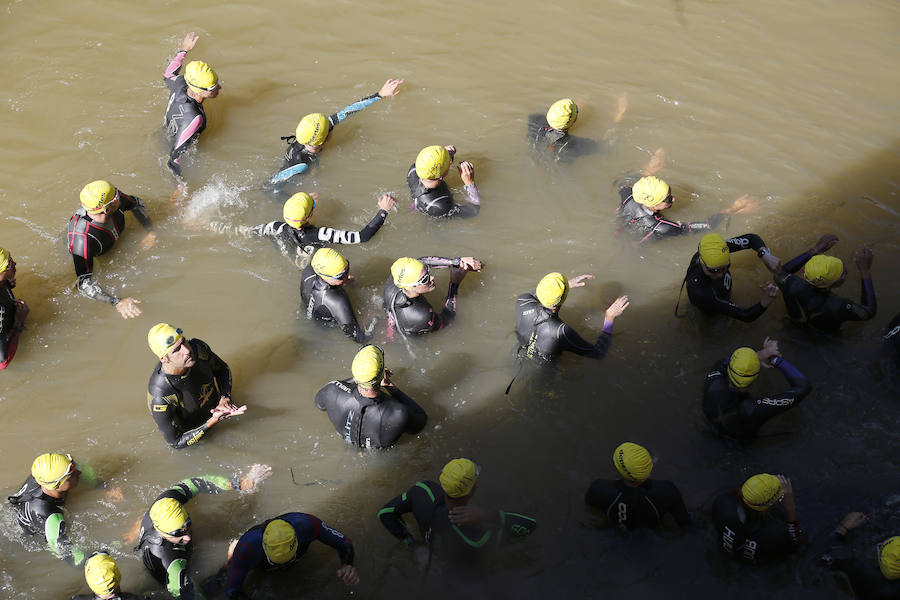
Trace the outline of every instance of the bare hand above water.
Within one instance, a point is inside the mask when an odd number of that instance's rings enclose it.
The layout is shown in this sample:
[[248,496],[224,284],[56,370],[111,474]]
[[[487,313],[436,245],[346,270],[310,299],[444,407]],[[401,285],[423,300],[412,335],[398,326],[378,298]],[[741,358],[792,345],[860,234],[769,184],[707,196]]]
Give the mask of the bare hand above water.
[[854,254],[854,260],[858,269],[863,276],[868,276],[874,257],[874,252],[870,247],[863,245],[856,250]]
[[621,316],[629,305],[629,299],[627,295],[623,295],[615,300],[606,310],[605,315],[605,320],[614,321],[619,316]]
[[271,476],[272,472],[272,468],[270,466],[263,464],[255,464],[250,467],[246,475],[240,478],[240,491],[255,492],[261,482]]
[[472,257],[460,257],[460,268],[461,268],[467,271],[473,271],[480,272],[484,265],[481,261]]
[[571,278],[569,281],[569,288],[581,287],[585,286],[587,281],[592,280],[596,277],[590,274],[584,274]]
[[124,319],[139,317],[142,312],[136,305],[141,303],[139,300],[129,297],[127,298],[122,298],[115,306],[115,308]]
[[779,292],[779,288],[772,282],[768,282],[759,287],[764,292],[759,304],[767,308],[777,296]]
[[185,51],[189,51],[193,49],[199,38],[199,36],[193,32],[189,32],[185,37],[180,48]]
[[758,351],[757,353],[761,366],[767,368],[771,368],[772,366],[769,361],[773,357],[780,357],[781,355],[777,340],[773,340],[768,337],[766,337],[764,341],[763,348]]
[[813,247],[808,252],[813,255],[821,254],[832,248],[840,239],[834,234],[823,234]]
[[387,80],[378,93],[381,98],[391,97],[399,94],[398,88],[405,80],[392,78]]
[[140,243],[141,250],[147,250],[152,248],[155,246],[157,239],[155,233],[152,231],[147,233]]
[[758,200],[750,196],[745,194],[734,201],[731,207],[724,210],[722,214],[730,215],[753,212],[758,208]]
[[378,201],[377,205],[381,209],[389,212],[396,204],[395,198],[389,194],[382,194]]
[[462,180],[465,185],[470,185],[474,184],[474,167],[471,162],[467,161],[463,161],[458,167],[460,174]]

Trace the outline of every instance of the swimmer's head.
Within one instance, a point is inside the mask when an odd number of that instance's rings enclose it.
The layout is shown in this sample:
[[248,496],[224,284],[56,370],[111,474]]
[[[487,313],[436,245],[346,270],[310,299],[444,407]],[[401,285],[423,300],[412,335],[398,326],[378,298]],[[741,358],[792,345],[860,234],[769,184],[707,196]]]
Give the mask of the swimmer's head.
[[101,213],[119,198],[119,194],[115,187],[105,180],[99,180],[86,184],[80,193],[80,201],[85,210],[90,213]]
[[653,467],[653,461],[649,452],[643,447],[637,444],[629,442],[625,442],[616,448],[613,455],[613,461],[617,470],[622,476],[626,480],[633,483],[641,483],[648,479]]
[[302,192],[298,192],[289,198],[285,203],[283,207],[283,218],[288,225],[296,229],[299,229],[308,222],[315,207],[315,201],[308,193]]
[[442,489],[450,498],[460,498],[471,494],[476,483],[480,472],[480,468],[477,464],[470,460],[465,458],[459,458],[450,461],[443,468],[439,478]]
[[315,273],[322,278],[336,280],[342,280],[346,278],[349,273],[349,263],[346,258],[337,251],[331,248],[321,248],[316,251],[311,260],[311,265]]
[[70,454],[46,453],[37,457],[33,462],[31,470],[32,476],[38,484],[45,488],[52,489],[58,489],[64,484],[75,471],[75,462]]
[[449,168],[451,160],[449,152],[444,146],[436,145],[432,145],[421,150],[417,156],[415,163],[415,170],[419,178],[429,180],[437,180],[442,178],[446,173]]
[[728,378],[732,385],[738,388],[745,388],[751,385],[758,375],[760,371],[760,361],[757,352],[748,347],[742,347],[734,351],[730,358],[727,370]]
[[401,289],[408,289],[426,283],[423,279],[423,271],[427,277],[427,270],[425,264],[421,261],[417,259],[409,257],[403,257],[395,261],[391,267],[391,272],[394,284]]
[[556,272],[547,274],[543,277],[537,286],[536,291],[536,295],[540,303],[547,308],[555,308],[561,306],[567,296],[569,289],[569,284],[567,279],[563,274]]
[[107,554],[101,552],[93,555],[85,562],[84,571],[85,579],[90,589],[98,596],[106,596],[112,594],[118,590],[121,582],[121,574],[118,566],[115,560]]
[[893,580],[900,579],[900,536],[894,536],[884,541],[879,547],[878,556],[880,569],[884,577],[889,580]]
[[218,76],[214,69],[204,62],[200,61],[192,61],[186,66],[184,74],[185,81],[192,91],[197,93],[208,92],[215,92],[218,88]]
[[184,506],[177,500],[173,498],[164,498],[154,502],[149,511],[149,516],[155,529],[162,534],[173,537],[179,537],[186,534],[190,526],[190,518]]
[[557,101],[551,105],[546,115],[547,123],[554,129],[565,131],[571,127],[576,121],[578,114],[578,108],[573,99],[565,98]]
[[149,330],[147,338],[149,347],[154,354],[160,359],[164,357],[180,342],[184,339],[183,332],[180,328],[176,328],[166,323],[158,323]]
[[712,233],[703,236],[700,241],[698,248],[700,259],[705,267],[712,269],[720,269],[730,264],[730,252],[727,243],[722,235],[716,233]]
[[746,480],[741,489],[741,494],[743,502],[753,510],[762,512],[768,510],[783,498],[784,492],[781,483],[777,477],[770,474],[764,473],[755,475]]
[[298,542],[294,528],[287,522],[281,519],[274,519],[267,524],[263,534],[263,546],[264,552],[269,562],[277,565],[286,564],[295,558],[298,548]]
[[638,203],[651,208],[660,204],[666,201],[670,194],[670,186],[663,180],[653,176],[642,177],[642,178],[636,182],[632,188],[632,198]]
[[819,254],[811,258],[805,263],[803,275],[805,280],[814,286],[820,288],[826,288],[831,286],[839,281],[845,276],[843,262],[838,258]]
[[372,345],[366,345],[361,348],[353,359],[351,370],[354,379],[359,386],[364,388],[371,389],[378,387],[381,382],[384,375],[384,357],[383,352],[378,346]]
[[330,122],[327,116],[321,113],[312,113],[304,116],[298,124],[295,132],[295,136],[298,142],[305,145],[316,146],[321,146],[325,141],[330,132],[331,126]]

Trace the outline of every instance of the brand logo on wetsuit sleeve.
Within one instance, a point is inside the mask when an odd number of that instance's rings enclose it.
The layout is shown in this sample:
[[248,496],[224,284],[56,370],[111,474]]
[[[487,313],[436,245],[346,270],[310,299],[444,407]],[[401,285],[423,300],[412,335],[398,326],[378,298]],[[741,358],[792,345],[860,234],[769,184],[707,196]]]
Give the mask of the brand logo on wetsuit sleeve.
[[749,239],[742,237],[735,238],[727,239],[727,243],[732,243],[740,246],[743,248],[749,247],[750,243]]
[[725,526],[722,536],[723,547],[726,551],[730,552],[734,552],[734,544],[736,537],[736,533],[729,528],[730,527]]
[[356,244],[360,243],[360,237],[359,232],[350,232],[343,230],[337,230],[326,227],[321,227],[318,232],[319,241],[343,244]]

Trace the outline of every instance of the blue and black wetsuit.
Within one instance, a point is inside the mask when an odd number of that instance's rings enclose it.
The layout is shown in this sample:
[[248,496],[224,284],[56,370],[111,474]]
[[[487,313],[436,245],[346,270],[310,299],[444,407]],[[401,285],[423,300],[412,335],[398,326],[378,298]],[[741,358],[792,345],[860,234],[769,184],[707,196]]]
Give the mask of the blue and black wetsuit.
[[517,355],[542,365],[550,364],[563,352],[567,351],[590,358],[599,359],[605,357],[610,345],[613,322],[605,320],[603,328],[596,342],[592,344],[583,339],[579,334],[561,320],[556,312],[543,306],[531,292],[519,296],[516,301],[516,333],[519,344]]
[[[305,173],[318,165],[318,155],[307,150],[303,144],[299,143],[294,135],[281,137],[287,144],[283,164],[280,170],[270,180],[270,184],[282,184],[297,175]],[[342,122],[349,116],[366,108],[381,99],[380,94],[376,93],[359,100],[329,116],[329,135],[335,126]]]
[[835,294],[829,289],[818,288],[796,274],[813,255],[805,252],[784,265],[781,272],[775,276],[775,282],[781,290],[788,314],[795,323],[809,326],[814,329],[825,332],[837,332],[844,321],[863,321],[872,319],[876,315],[877,305],[873,282],[870,278],[863,278],[861,284],[861,298],[858,304]]
[[618,189],[620,203],[617,209],[617,218],[620,231],[626,231],[637,243],[642,243],[650,239],[657,239],[690,233],[707,233],[718,226],[725,216],[721,213],[712,214],[706,221],[688,222],[680,222],[667,220],[662,215],[635,201],[632,196],[632,187],[639,177],[630,177],[623,180]]
[[724,551],[733,557],[748,562],[761,562],[780,558],[799,549],[807,538],[797,522],[788,522],[783,518],[780,506],[776,506],[764,512],[754,510],[747,507],[740,498],[740,492],[722,494],[715,500],[712,509],[712,514],[719,543]]
[[604,510],[608,522],[627,530],[638,528],[658,528],[664,515],[671,514],[675,521],[682,526],[690,524],[691,517],[686,508],[678,488],[671,481],[647,480],[635,487],[629,486],[620,480],[594,480],[585,495],[585,502],[590,506]]
[[[353,565],[354,549],[351,540],[338,530],[331,528],[314,515],[298,512],[291,512],[276,517],[253,527],[241,536],[235,548],[231,559],[227,565],[227,574],[225,590],[227,600],[244,600],[249,598],[242,590],[244,581],[251,570],[259,568],[273,570],[293,563],[304,555],[313,541],[317,540],[335,549],[338,553],[342,565]],[[263,546],[263,536],[266,526],[272,521],[277,519],[283,520],[292,526],[296,534],[298,546],[295,558],[286,564],[274,564],[268,561]]]

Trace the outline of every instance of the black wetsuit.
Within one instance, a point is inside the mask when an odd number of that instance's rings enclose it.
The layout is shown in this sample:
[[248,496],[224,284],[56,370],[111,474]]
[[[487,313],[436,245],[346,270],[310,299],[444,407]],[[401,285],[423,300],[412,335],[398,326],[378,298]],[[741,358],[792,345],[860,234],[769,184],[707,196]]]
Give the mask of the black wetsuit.
[[172,448],[181,449],[197,442],[208,429],[205,423],[212,415],[212,411],[218,404],[222,396],[230,397],[232,384],[231,372],[227,364],[213,352],[205,342],[195,339],[186,340],[197,363],[180,376],[163,373],[161,361],[155,366],[148,385],[148,408],[165,440]]
[[[884,577],[879,566],[876,552],[870,552],[863,557],[855,556],[846,548],[841,546],[833,546],[822,559],[832,570],[843,572],[848,578],[857,597],[863,600],[900,600],[900,579],[890,580]],[[836,542],[842,543],[846,538],[835,531]]]
[[830,289],[819,288],[809,283],[803,277],[793,274],[802,268],[812,256],[808,252],[800,255],[784,265],[781,272],[775,276],[775,282],[781,290],[788,314],[794,322],[827,332],[836,332],[844,321],[863,321],[871,319],[876,315],[877,306],[873,282],[869,277],[861,280],[861,299],[859,304],[832,293]]
[[[700,256],[698,251],[692,258],[685,277],[685,281],[689,299],[692,304],[705,312],[723,314],[747,323],[755,320],[765,312],[766,308],[758,302],[750,307],[745,308],[738,306],[731,301],[732,278],[730,270],[726,271],[723,277],[715,280],[705,274],[700,263]],[[753,249],[761,257],[768,253],[765,243],[757,234],[749,233],[726,240],[730,253],[748,249]]]
[[64,512],[65,497],[57,499],[45,494],[33,477],[29,476],[21,488],[13,495],[8,497],[9,502],[14,506],[18,523],[27,534],[44,538],[51,552],[59,558],[74,566],[80,565],[86,557],[84,552],[68,538]]
[[182,171],[178,161],[180,157],[199,137],[206,127],[206,117],[203,105],[187,95],[188,87],[183,75],[178,75],[187,51],[178,51],[164,73],[164,81],[170,92],[164,119],[164,125],[167,135],[173,139],[173,146],[170,152],[167,165],[176,176],[181,177]]
[[[330,527],[314,515],[298,512],[291,512],[279,516],[253,527],[241,536],[235,548],[231,559],[227,565],[227,574],[225,588],[225,595],[228,600],[242,600],[250,598],[242,592],[243,583],[250,571],[259,568],[270,570],[278,569],[294,562],[304,555],[313,541],[317,540],[335,549],[338,553],[342,565],[353,565],[354,557],[354,548],[350,539],[341,532]],[[283,520],[292,526],[296,535],[298,545],[295,558],[287,563],[281,564],[273,564],[267,559],[263,546],[263,536],[266,526],[272,521],[277,519]]]
[[111,596],[105,596],[103,599],[99,596],[95,594],[81,594],[71,597],[71,600],[148,600],[149,597],[145,596],[139,596],[125,592],[120,591]]
[[723,214],[717,213],[709,217],[706,221],[690,222],[685,223],[667,220],[662,215],[635,201],[632,197],[632,187],[638,178],[630,178],[623,181],[619,188],[620,202],[617,213],[620,231],[627,231],[639,244],[651,239],[657,239],[690,233],[707,233],[716,227],[724,218]]
[[731,387],[727,373],[729,359],[723,359],[716,363],[706,377],[703,400],[703,411],[709,421],[719,433],[741,439],[751,439],[767,420],[790,409],[800,403],[810,392],[812,388],[807,378],[783,358],[775,357],[771,362],[787,380],[791,387],[785,391],[764,398],[752,398],[746,390]]
[[93,278],[93,262],[95,257],[103,254],[111,249],[125,228],[125,211],[132,211],[144,229],[151,230],[152,224],[143,204],[139,198],[127,195],[119,192],[120,206],[115,212],[108,215],[105,224],[95,222],[83,207],[78,209],[69,220],[67,228],[68,251],[72,254],[77,280],[76,287],[83,296],[107,302],[114,305],[119,302],[119,298],[103,289]]
[[680,492],[671,481],[647,480],[637,487],[630,487],[620,480],[594,480],[585,495],[585,502],[590,506],[605,510],[607,521],[624,529],[647,528],[656,528],[660,526],[663,515],[670,514],[680,526],[690,524],[691,518],[685,506]]
[[713,518],[719,543],[726,552],[736,558],[749,562],[759,562],[779,558],[799,548],[805,540],[806,536],[797,522],[787,523],[778,513],[784,512],[778,506],[763,512],[747,508],[737,493],[727,493],[716,498],[712,508]]
[[17,344],[18,340],[15,317],[17,309],[13,292],[12,287],[8,281],[4,281],[0,286],[0,368],[5,368],[12,358],[17,348]]
[[359,344],[366,342],[369,338],[359,325],[349,298],[343,286],[331,286],[314,272],[312,266],[308,265],[301,275],[301,312],[308,319],[327,324],[333,324],[339,326],[343,333]]
[[485,551],[507,542],[516,541],[529,535],[536,529],[537,524],[534,519],[517,513],[499,510],[497,524],[489,526],[479,525],[456,526],[449,522],[449,510],[445,503],[445,495],[440,485],[433,481],[420,481],[405,492],[385,504],[377,514],[382,525],[395,537],[410,546],[416,541],[401,515],[412,512],[421,534],[433,553],[451,563],[458,564],[478,557]]
[[[448,290],[448,295],[441,313],[436,314],[428,300],[421,294],[413,298],[408,297],[401,288],[395,285],[392,279],[388,279],[385,285],[383,297],[388,323],[388,337],[392,339],[395,328],[404,336],[421,334],[438,330],[449,325],[455,317],[459,284],[451,283]],[[422,257],[420,259],[428,268],[459,267],[460,263],[460,258]]]
[[303,269],[308,265],[312,255],[316,250],[330,244],[357,244],[369,241],[385,222],[388,213],[380,208],[377,213],[361,231],[352,231],[316,226],[308,223],[297,229],[281,221],[275,221],[255,226],[236,226],[229,223],[214,221],[209,224],[209,228],[219,233],[239,235],[245,237],[268,237],[274,242],[283,255],[292,261],[298,268]]
[[535,113],[528,116],[527,131],[527,136],[532,152],[537,156],[559,162],[570,162],[579,157],[596,153],[602,149],[600,145],[596,140],[574,136],[565,131],[558,130],[550,127],[546,119],[546,115],[541,113]]
[[607,353],[611,340],[612,322],[606,321],[597,341],[593,344],[589,343],[560,319],[557,313],[541,305],[534,294],[528,293],[518,296],[516,303],[516,334],[520,345],[517,353],[519,357],[531,360],[543,365],[553,362],[562,352],[566,351],[596,359],[603,358]]
[[[192,600],[203,597],[188,574],[188,564],[193,548],[193,539],[186,545],[177,545],[165,540],[154,527],[148,510],[144,515],[141,524],[138,549],[140,549],[144,566],[157,581],[167,586],[169,593],[178,600]],[[238,490],[240,486],[237,480],[230,480],[224,477],[207,475],[183,480],[157,496],[153,503],[164,498],[173,498],[184,505],[198,494],[216,494],[228,490]]]
[[414,163],[408,171],[407,180],[408,185],[415,210],[432,217],[474,217],[480,210],[480,195],[474,183],[465,186],[469,202],[463,205],[457,204],[453,201],[453,196],[445,181],[441,180],[440,184],[434,188],[426,188],[417,175]]
[[367,398],[361,395],[352,378],[339,381],[332,381],[317,392],[313,403],[320,410],[326,410],[333,425],[346,442],[360,448],[384,448],[394,444],[402,433],[417,434],[423,429],[427,421],[427,416],[424,410],[408,396],[396,387],[380,388],[378,398]]
[[900,365],[900,314],[897,314],[886,328],[885,334],[882,339],[889,355],[892,354],[896,362]]

